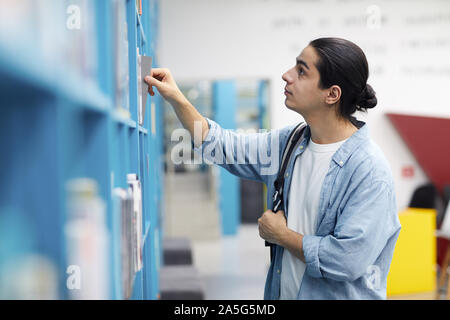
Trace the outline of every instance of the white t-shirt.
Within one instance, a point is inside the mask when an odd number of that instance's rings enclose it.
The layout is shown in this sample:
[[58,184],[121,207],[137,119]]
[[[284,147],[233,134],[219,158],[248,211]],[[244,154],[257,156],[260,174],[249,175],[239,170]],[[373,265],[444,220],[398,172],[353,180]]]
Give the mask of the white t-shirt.
[[[310,139],[309,143],[303,154],[298,157],[295,162],[289,194],[288,213],[288,228],[297,232],[303,235],[314,235],[316,230],[316,223],[319,207],[319,201],[322,185],[325,177],[329,169],[331,160],[334,154],[346,140],[331,144],[316,144]],[[280,299],[296,299],[306,267],[305,263],[285,249],[283,255],[282,263],[281,286]]]

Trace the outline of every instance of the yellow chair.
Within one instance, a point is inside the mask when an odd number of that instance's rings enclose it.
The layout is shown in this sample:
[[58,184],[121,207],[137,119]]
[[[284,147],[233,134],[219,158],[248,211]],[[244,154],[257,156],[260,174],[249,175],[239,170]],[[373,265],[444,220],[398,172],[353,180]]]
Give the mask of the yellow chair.
[[416,293],[433,292],[436,290],[436,211],[433,209],[422,209],[410,208],[399,213],[399,217],[402,228],[395,249],[387,280],[387,296],[412,294]]

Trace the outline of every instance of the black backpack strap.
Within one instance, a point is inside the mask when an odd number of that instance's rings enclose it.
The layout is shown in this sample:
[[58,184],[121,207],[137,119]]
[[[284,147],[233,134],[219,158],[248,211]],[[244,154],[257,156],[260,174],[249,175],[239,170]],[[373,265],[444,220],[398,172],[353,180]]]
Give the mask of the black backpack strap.
[[[281,162],[281,166],[276,179],[274,183],[275,191],[273,198],[273,202],[272,211],[276,212],[280,210],[284,210],[283,201],[283,197],[284,177],[291,155],[297,144],[300,141],[305,129],[307,125],[301,121],[297,126],[290,134],[288,141],[285,147],[283,152],[283,156]],[[265,246],[271,246],[271,262],[273,257],[273,251],[274,247],[270,242],[265,241]]]
[[289,160],[291,156],[293,151],[300,140],[305,128],[306,128],[306,124],[302,122],[291,132],[288,142],[284,150],[282,159],[281,163],[281,167],[278,173],[277,178],[274,183],[275,193],[273,199],[273,211],[276,212],[283,209],[282,196],[283,192],[285,172],[289,163]]

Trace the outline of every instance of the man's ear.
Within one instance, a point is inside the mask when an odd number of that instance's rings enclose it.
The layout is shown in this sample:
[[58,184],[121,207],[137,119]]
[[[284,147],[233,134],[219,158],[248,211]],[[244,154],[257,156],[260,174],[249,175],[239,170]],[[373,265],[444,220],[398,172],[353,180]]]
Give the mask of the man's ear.
[[333,85],[328,89],[326,93],[325,102],[330,105],[334,105],[340,100],[342,92],[340,87],[336,85]]

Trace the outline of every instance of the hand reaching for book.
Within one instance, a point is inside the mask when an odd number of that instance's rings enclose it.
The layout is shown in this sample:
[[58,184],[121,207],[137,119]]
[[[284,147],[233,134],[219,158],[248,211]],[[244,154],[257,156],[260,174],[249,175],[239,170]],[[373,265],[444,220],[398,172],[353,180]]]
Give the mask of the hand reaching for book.
[[158,91],[169,103],[173,104],[178,102],[183,99],[183,95],[173,78],[171,73],[169,69],[157,68],[152,69],[150,76],[145,77],[145,81],[149,86],[149,92],[151,96],[155,95],[153,86],[154,88],[155,86]]

